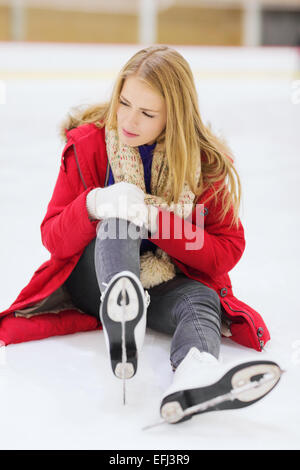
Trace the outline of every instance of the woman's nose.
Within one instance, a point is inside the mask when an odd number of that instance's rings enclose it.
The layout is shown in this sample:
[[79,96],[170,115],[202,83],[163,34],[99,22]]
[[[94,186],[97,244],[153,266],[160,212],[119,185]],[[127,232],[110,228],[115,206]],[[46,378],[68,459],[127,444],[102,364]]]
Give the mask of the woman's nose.
[[130,127],[129,131],[135,132],[134,131],[138,129],[136,129],[138,125],[138,117],[137,113],[133,111],[134,112],[129,113],[129,115],[127,117],[127,121],[128,127]]

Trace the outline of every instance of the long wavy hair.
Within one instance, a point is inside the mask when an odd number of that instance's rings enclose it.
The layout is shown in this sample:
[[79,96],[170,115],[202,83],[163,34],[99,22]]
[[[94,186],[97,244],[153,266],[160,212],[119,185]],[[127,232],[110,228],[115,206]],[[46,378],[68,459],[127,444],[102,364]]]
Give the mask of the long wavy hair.
[[[221,224],[228,213],[232,216],[230,227],[239,225],[239,211],[241,199],[241,185],[239,176],[235,168],[232,152],[224,138],[214,134],[210,125],[205,125],[201,118],[198,103],[198,98],[193,76],[190,66],[180,53],[167,45],[155,45],[140,50],[131,57],[123,67],[117,76],[109,102],[90,105],[84,108],[80,106],[71,110],[67,117],[61,124],[61,136],[66,139],[65,130],[74,128],[84,124],[91,123],[100,128],[106,126],[110,129],[117,129],[117,109],[119,105],[119,98],[126,78],[133,75],[137,77],[165,99],[167,114],[166,126],[157,139],[157,146],[164,151],[168,163],[169,173],[172,180],[172,189],[168,203],[176,203],[186,181],[197,198],[205,193],[210,196],[205,200],[206,204],[213,196],[219,209],[218,213]],[[200,178],[196,181],[195,177],[200,158],[201,167]]]

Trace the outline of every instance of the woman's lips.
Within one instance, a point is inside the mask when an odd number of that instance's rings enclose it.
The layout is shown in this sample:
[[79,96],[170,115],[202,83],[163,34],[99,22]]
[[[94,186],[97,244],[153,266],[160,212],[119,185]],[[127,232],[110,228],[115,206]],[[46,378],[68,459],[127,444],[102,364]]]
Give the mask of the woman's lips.
[[123,128],[122,131],[125,136],[130,137],[135,137],[139,135],[135,134],[134,134],[127,131]]

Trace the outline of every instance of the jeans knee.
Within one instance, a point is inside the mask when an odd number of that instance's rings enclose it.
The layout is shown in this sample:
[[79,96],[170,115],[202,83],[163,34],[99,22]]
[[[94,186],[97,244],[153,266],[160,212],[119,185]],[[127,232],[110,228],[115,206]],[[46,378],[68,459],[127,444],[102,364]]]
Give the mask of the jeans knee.
[[208,287],[209,291],[202,292],[197,291],[193,294],[184,294],[179,297],[176,307],[176,311],[177,321],[182,320],[186,321],[189,320],[198,321],[208,320],[213,321],[216,325],[220,324],[221,320],[221,307],[220,300],[217,293]]
[[221,304],[220,299],[218,294],[214,289],[210,288],[208,288],[209,290],[209,295],[211,296],[212,300],[212,302],[216,305],[217,309],[220,313],[220,317],[221,315]]

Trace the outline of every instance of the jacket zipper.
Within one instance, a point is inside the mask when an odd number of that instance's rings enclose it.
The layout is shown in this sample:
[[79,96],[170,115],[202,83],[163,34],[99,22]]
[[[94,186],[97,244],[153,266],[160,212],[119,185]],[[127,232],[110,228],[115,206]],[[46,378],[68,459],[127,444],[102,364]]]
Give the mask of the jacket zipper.
[[87,186],[85,182],[79,165],[78,158],[75,146],[75,144],[73,144],[73,146],[76,162],[80,176],[81,179],[85,189],[87,189]]
[[106,173],[104,187],[108,186],[107,185],[109,175],[109,171],[110,167],[108,159],[107,160],[107,164]]
[[[79,165],[78,156],[76,151],[75,144],[73,144],[73,146],[75,157],[76,162],[79,173],[81,179],[85,189],[87,189],[87,186],[85,182]],[[109,166],[109,161],[107,160],[106,174],[105,179],[104,187],[108,186],[107,185],[109,174],[110,164]]]

